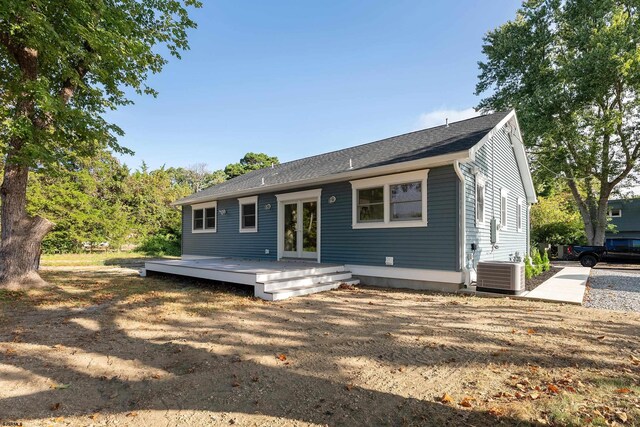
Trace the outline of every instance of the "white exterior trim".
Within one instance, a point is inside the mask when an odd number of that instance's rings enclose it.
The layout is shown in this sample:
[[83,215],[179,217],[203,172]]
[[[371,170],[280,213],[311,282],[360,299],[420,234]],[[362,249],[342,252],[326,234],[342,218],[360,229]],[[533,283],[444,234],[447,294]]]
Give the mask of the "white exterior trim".
[[[203,203],[191,205],[191,233],[216,233],[219,214],[217,210],[217,201],[211,201],[213,202]],[[208,208],[213,208],[216,210],[215,219],[215,227],[212,229],[206,229],[206,218],[204,210]],[[194,221],[195,217],[194,212],[193,211],[203,209],[203,229],[194,229]]]
[[[391,228],[422,227],[427,227],[427,185],[429,169],[415,171],[398,174],[374,177],[355,181],[350,181],[352,188],[352,229]],[[392,221],[390,211],[390,186],[396,184],[402,184],[417,181],[421,182],[422,219],[418,220],[402,221]],[[384,219],[380,222],[358,222],[358,190],[371,188],[375,187],[383,187],[384,197]]]
[[[321,260],[321,197],[322,189],[314,189],[304,191],[280,194],[276,194],[277,204],[277,261],[284,257],[284,204],[288,202],[298,202],[314,200],[317,201],[317,212],[318,216],[317,221],[317,228],[316,232],[317,238],[316,244],[317,244],[316,252],[317,256],[316,260],[319,264]],[[304,258],[306,259],[313,260],[313,258]]]
[[[238,198],[239,216],[239,233],[254,233],[258,232],[258,212],[259,208],[258,203],[258,195],[242,198]],[[255,227],[251,228],[242,228],[242,215],[243,214],[242,207],[244,205],[248,205],[253,203],[255,206]]]
[[[607,217],[610,218],[621,218],[622,216],[622,208],[613,208],[609,207],[607,213]],[[613,211],[615,210],[618,211],[618,215],[613,215]]]
[[386,278],[425,281],[458,284],[464,283],[463,273],[459,272],[438,270],[391,267],[380,266],[358,265],[349,264],[344,267],[357,276],[366,276]]
[[385,175],[439,166],[452,165],[455,160],[465,161],[469,160],[471,155],[470,150],[463,150],[461,151],[427,158],[370,168],[356,169],[358,165],[354,165],[355,169],[348,169],[348,163],[346,164],[345,172],[338,173],[324,177],[314,178],[280,184],[268,185],[270,184],[261,185],[257,177],[255,187],[250,189],[235,192],[225,193],[213,196],[203,196],[197,199],[182,202],[178,201],[171,203],[175,206],[192,204],[191,203],[232,198],[249,195],[271,192],[280,191],[323,184],[346,181],[355,179]]

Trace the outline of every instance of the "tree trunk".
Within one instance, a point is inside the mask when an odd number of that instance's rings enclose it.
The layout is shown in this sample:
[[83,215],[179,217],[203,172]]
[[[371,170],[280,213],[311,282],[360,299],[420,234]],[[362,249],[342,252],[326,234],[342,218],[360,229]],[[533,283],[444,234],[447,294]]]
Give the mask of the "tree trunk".
[[0,189],[1,215],[0,268],[0,288],[16,290],[42,286],[46,284],[37,273],[40,255],[42,238],[53,228],[53,223],[46,219],[38,216],[34,217],[28,216],[26,212],[26,194],[29,169],[25,166],[10,163],[9,155],[5,166],[3,183]]

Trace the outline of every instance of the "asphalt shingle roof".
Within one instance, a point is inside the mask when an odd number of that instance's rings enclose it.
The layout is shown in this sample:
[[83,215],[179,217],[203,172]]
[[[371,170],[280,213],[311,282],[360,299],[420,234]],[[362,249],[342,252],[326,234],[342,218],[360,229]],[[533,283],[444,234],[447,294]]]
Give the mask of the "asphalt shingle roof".
[[269,186],[292,183],[317,178],[323,178],[349,170],[350,159],[354,170],[358,170],[422,159],[467,150],[476,144],[508,114],[508,112],[498,112],[461,121],[450,123],[449,126],[442,125],[340,150],[283,163],[274,167],[257,170],[207,188],[175,202],[177,204],[187,204],[194,201],[220,198],[232,196],[236,193],[254,189],[264,192]]

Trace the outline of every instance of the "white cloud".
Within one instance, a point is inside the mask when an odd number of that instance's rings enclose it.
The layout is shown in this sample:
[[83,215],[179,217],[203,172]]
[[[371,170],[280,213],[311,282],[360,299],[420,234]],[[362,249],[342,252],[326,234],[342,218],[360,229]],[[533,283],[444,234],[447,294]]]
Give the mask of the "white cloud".
[[428,128],[445,124],[447,117],[450,123],[474,117],[481,115],[472,108],[458,110],[452,109],[443,109],[421,114],[418,120],[418,128]]

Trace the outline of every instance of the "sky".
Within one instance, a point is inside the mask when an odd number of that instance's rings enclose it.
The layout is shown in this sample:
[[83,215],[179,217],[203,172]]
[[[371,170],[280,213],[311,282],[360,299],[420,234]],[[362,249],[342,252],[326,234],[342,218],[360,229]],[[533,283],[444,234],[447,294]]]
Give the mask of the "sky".
[[444,123],[446,117],[451,122],[472,116],[480,98],[474,95],[483,35],[515,16],[520,0],[438,0],[280,1],[204,0],[204,8],[191,11],[199,27],[189,33],[191,49],[183,54],[182,60],[171,59],[161,73],[150,77],[149,84],[160,93],[158,98],[133,96],[134,104],[109,113],[106,118],[121,127],[127,134],[118,141],[135,152],[135,156],[121,156],[122,161],[136,169],[144,161],[152,168],[206,163],[211,171],[236,162],[247,152],[263,152],[278,157],[281,162],[348,147]]

